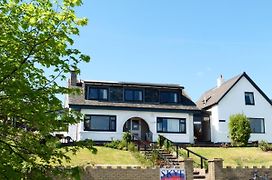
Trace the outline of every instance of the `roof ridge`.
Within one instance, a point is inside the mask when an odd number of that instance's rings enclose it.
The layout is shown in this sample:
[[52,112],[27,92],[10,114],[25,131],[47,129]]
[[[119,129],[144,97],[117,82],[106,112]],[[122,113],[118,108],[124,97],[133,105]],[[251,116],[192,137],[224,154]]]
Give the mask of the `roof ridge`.
[[160,83],[156,83],[140,82],[131,82],[117,81],[113,81],[97,80],[81,80],[85,83],[97,83],[114,84],[127,85],[131,85],[148,86],[159,86],[172,87],[179,88],[183,88],[185,87],[179,84]]
[[214,87],[211,89],[202,94],[202,95],[198,101],[196,103],[198,107],[202,109],[202,108],[206,108],[215,104],[219,102],[224,96],[242,76],[246,75],[246,73],[244,71],[243,73],[235,76],[222,83],[222,85],[218,87]]

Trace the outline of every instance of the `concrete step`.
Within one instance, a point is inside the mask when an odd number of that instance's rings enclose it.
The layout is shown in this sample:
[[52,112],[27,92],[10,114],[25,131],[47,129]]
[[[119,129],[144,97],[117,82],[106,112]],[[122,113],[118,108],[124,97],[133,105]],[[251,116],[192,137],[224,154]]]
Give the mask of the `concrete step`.
[[193,176],[193,178],[194,180],[197,179],[204,179],[205,180],[206,178],[206,176],[202,175],[197,175]]
[[206,174],[205,169],[195,168],[193,172],[193,179],[201,179],[205,180],[206,178]]

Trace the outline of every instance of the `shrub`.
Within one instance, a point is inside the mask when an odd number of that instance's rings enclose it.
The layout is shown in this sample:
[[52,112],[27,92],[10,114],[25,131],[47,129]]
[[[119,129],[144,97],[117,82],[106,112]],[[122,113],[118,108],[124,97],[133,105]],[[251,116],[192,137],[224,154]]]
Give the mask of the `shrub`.
[[131,133],[129,132],[125,132],[123,135],[122,140],[126,142],[126,143],[130,143],[132,139]]
[[138,151],[137,150],[137,149],[134,143],[132,143],[132,142],[128,144],[128,150],[132,152]]
[[121,142],[120,140],[117,148],[120,150],[127,150],[127,147],[128,143],[123,140]]
[[118,147],[120,143],[120,141],[118,140],[114,140],[109,143],[107,143],[103,146],[115,149],[118,149]]
[[132,153],[135,158],[143,165],[149,167],[154,166],[151,160],[147,159],[144,155],[139,152],[134,152]]
[[159,160],[160,162],[159,151],[157,150],[153,150],[151,156],[151,158],[150,159],[153,165],[153,166],[158,165]]
[[169,152],[170,150],[171,152],[172,144],[170,141],[166,140],[165,139],[164,143],[163,147],[165,147],[163,148]]
[[164,144],[165,138],[163,136],[159,136],[157,140],[157,142],[160,148],[162,148],[162,147]]
[[231,144],[234,146],[246,146],[250,137],[251,130],[250,125],[250,123],[246,116],[243,114],[236,114],[230,116],[229,127],[229,132],[231,140]]
[[260,149],[263,151],[267,152],[268,151],[272,151],[272,145],[271,144],[267,144],[269,143],[265,141],[261,141],[259,144]]

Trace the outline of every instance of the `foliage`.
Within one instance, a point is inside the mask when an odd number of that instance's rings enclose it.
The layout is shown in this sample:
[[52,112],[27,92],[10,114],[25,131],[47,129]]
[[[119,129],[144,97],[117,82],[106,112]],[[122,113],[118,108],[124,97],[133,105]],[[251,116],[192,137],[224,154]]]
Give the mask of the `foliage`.
[[117,149],[122,150],[127,150],[128,143],[122,140],[122,141],[119,142]]
[[127,143],[130,143],[132,140],[132,136],[130,132],[124,132],[122,138],[123,141]]
[[265,152],[270,151],[272,151],[272,145],[270,144],[266,141],[262,141],[264,140],[260,141],[259,146],[260,149]]
[[163,136],[159,135],[158,139],[157,140],[157,141],[159,148],[163,148],[168,151],[168,152],[172,150],[172,145],[171,141],[170,141],[166,138]]
[[131,142],[132,138],[131,140],[131,134],[129,132],[125,132],[122,137],[122,138],[121,142],[120,140],[114,140],[110,142],[105,144],[105,147],[113,148],[114,149],[125,150],[129,150],[129,148],[133,150],[133,151],[135,150],[131,147],[134,146],[135,146],[134,143]]
[[132,152],[136,152],[137,150],[137,149],[134,143],[130,142],[128,145],[128,151]]
[[157,141],[158,144],[160,148],[162,148],[164,144],[165,138],[164,136],[159,135]]
[[105,144],[105,147],[107,147],[115,149],[124,150],[128,150],[132,152],[136,151],[136,148],[134,143],[132,142],[128,143],[123,140],[122,141],[118,140],[114,140],[110,142]]
[[[77,152],[81,147],[86,147],[95,152],[91,141],[77,143],[73,148],[65,148],[64,151],[58,148],[59,140],[51,135],[57,129],[67,128],[69,124],[77,123],[81,118],[80,112],[72,112],[63,109],[61,101],[57,98],[56,94],[65,94],[79,92],[77,90],[61,86],[58,82],[64,80],[66,74],[72,70],[79,73],[77,66],[78,62],[88,62],[90,58],[72,47],[74,42],[72,38],[79,34],[79,26],[87,25],[87,20],[83,18],[77,18],[73,9],[82,3],[80,0],[2,0],[0,3],[0,32],[1,36],[0,43],[0,147],[0,179],[50,179],[55,173],[59,173],[63,171],[62,169],[53,167],[50,163],[58,163],[61,165],[62,161],[70,158],[64,154],[67,151]],[[49,75],[45,73],[51,72]]]
[[143,165],[147,167],[153,166],[152,165],[153,163],[142,154],[141,153],[136,151],[137,152],[133,152],[133,156],[142,164],[140,165]]
[[157,162],[160,161],[159,151],[155,149],[156,150],[153,150],[151,154],[151,158],[150,159],[153,165],[153,166],[157,165]]
[[172,143],[170,141],[166,140],[164,142],[164,146],[163,144],[164,149],[168,151],[168,152],[171,151],[172,147]]
[[250,137],[251,130],[250,123],[246,116],[243,114],[236,114],[230,116],[229,127],[229,132],[232,146],[246,146]]
[[114,140],[110,142],[105,144],[104,146],[107,147],[115,149],[118,149],[118,147],[120,143],[120,141],[118,140]]

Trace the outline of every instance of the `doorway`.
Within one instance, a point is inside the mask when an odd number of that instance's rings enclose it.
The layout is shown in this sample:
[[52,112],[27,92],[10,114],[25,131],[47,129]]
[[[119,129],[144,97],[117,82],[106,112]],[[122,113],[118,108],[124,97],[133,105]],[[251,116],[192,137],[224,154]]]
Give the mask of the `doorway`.
[[148,124],[142,119],[138,117],[135,117],[128,119],[124,125],[123,130],[123,132],[130,132],[133,140],[150,140],[150,132]]

